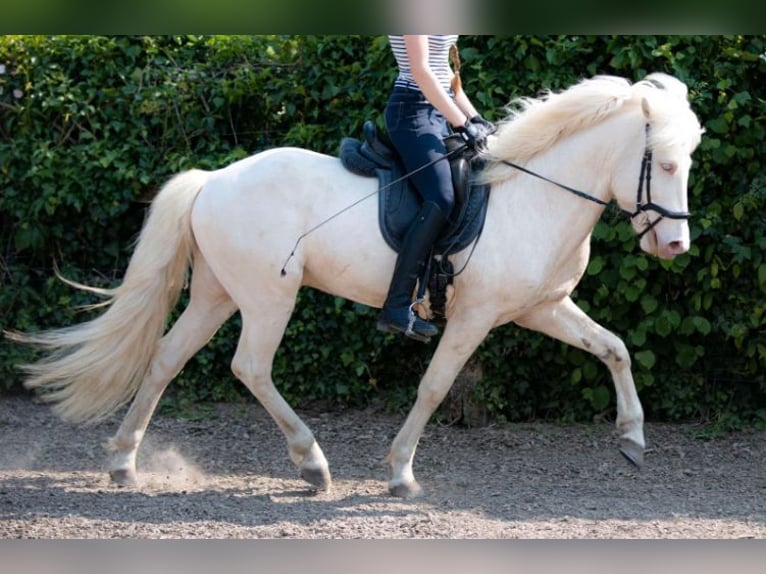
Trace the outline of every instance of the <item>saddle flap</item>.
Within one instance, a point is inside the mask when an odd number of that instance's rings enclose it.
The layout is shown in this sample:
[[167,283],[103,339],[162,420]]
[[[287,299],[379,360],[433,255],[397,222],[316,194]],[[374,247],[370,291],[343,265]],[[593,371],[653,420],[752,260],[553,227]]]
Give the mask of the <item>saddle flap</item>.
[[[359,175],[378,177],[380,186],[379,199],[379,221],[382,235],[389,246],[398,253],[404,236],[418,212],[422,203],[420,195],[413,189],[394,149],[386,135],[379,131],[375,122],[369,120],[363,123],[364,141],[345,137],[341,143],[341,161],[346,168]],[[450,163],[455,194],[455,206],[441,235],[435,243],[434,253],[446,256],[461,250],[471,243],[479,234],[484,222],[489,192],[488,186],[474,186],[471,181],[471,163],[464,154],[455,153],[450,159]],[[457,133],[444,139],[448,153],[464,147],[464,141]]]

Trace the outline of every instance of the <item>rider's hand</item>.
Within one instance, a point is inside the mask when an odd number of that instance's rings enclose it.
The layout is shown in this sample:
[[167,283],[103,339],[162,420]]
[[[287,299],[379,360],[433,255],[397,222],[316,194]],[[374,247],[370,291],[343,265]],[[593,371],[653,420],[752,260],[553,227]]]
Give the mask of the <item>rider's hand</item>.
[[473,124],[469,118],[461,127],[456,128],[456,132],[460,134],[470,149],[474,151],[482,151],[485,147],[488,134],[487,130],[482,126],[474,123]]
[[491,122],[485,119],[481,115],[477,115],[472,117],[469,121],[478,126],[482,126],[486,130],[488,135],[494,134],[497,130],[497,127]]

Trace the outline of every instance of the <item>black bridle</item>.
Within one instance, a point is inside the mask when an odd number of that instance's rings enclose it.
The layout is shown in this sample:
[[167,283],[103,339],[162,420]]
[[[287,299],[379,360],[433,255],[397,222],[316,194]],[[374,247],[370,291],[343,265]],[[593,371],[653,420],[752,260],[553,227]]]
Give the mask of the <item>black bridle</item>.
[[[631,220],[641,214],[647,214],[647,226],[637,234],[639,240],[648,232],[654,228],[663,218],[688,220],[691,216],[690,212],[681,212],[671,211],[653,202],[651,196],[651,177],[652,153],[647,142],[641,164],[637,194],[635,211],[626,210],[610,202],[604,201],[594,196],[553,180],[507,160],[499,160],[504,164],[553,184],[579,197],[609,208],[614,208]],[[648,211],[656,212],[660,216],[653,221],[649,219]],[[646,132],[648,140],[649,124],[646,124]],[[643,202],[644,189],[647,201]]]

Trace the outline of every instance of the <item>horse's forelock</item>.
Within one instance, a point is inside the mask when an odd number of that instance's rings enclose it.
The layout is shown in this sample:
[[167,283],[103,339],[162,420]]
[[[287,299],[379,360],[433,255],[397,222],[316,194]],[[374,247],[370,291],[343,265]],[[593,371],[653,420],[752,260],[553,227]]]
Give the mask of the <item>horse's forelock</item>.
[[675,77],[661,72],[657,72],[648,75],[641,81],[636,84],[637,86],[648,85],[652,88],[664,90],[684,100],[688,100],[688,87],[681,81]]
[[[651,126],[648,144],[653,150],[681,146],[688,146],[690,152],[698,145],[703,131],[696,116],[692,111],[688,98],[688,88],[679,80],[666,74],[652,74],[634,86],[637,98],[645,98],[649,104],[650,112],[649,122]],[[652,80],[657,81],[660,85],[655,84]]]

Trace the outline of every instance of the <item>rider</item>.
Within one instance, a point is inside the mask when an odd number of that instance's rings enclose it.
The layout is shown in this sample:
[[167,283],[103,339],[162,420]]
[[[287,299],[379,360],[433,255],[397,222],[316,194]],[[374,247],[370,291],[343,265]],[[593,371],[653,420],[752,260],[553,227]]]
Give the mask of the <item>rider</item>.
[[[415,339],[424,341],[438,333],[438,329],[432,324],[419,318],[412,308],[412,298],[418,276],[454,205],[454,193],[449,161],[437,161],[447,153],[443,140],[449,133],[448,122],[472,149],[482,149],[494,127],[480,116],[461,87],[456,44],[458,35],[391,35],[389,41],[399,69],[399,73],[385,110],[385,125],[391,140],[401,158],[413,184],[423,201],[420,211],[405,235],[396,263],[388,294],[378,320],[377,329],[387,332],[401,332]],[[455,72],[450,65],[450,51],[455,63]]]

